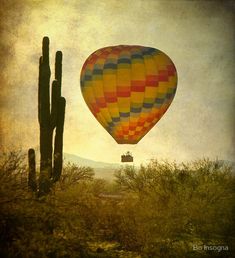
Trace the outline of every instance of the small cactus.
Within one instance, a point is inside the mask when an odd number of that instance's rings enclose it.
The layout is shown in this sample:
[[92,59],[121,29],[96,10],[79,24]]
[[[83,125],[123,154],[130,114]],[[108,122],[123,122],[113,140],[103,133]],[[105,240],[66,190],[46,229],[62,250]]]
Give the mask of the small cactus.
[[34,149],[29,149],[28,154],[29,173],[28,180],[28,185],[30,189],[34,192],[38,191],[37,190],[36,172],[36,168],[35,153]]

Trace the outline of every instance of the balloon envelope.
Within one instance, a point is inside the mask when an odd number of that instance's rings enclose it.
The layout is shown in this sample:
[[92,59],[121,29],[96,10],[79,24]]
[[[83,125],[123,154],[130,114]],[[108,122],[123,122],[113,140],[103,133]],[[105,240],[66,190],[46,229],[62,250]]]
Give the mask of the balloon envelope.
[[176,91],[177,83],[177,74],[175,66],[169,57],[161,51],[157,49],[148,47],[138,46],[121,45],[119,46],[112,46],[103,48],[96,51],[89,56],[82,67],[81,76],[81,88],[84,99],[90,110],[99,122],[116,141],[118,144],[136,144],[160,119],[167,110],[173,99]]

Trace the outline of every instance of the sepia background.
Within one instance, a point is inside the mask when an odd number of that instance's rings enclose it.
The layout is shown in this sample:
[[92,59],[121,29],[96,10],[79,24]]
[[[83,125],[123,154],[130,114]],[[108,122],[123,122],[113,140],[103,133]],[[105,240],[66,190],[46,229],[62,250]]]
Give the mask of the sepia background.
[[[105,0],[96,1],[88,0],[43,0],[1,1],[1,31],[0,56],[1,113],[0,128],[2,149],[21,148],[25,150],[31,147],[38,147],[39,135],[37,116],[37,96],[38,60],[41,54],[41,43],[43,36],[49,36],[50,42],[51,64],[53,68],[55,52],[60,49],[63,53],[63,75],[62,94],[67,100],[64,142],[64,152],[95,160],[107,162],[119,162],[120,155],[128,150],[132,152],[135,158],[136,164],[155,158],[184,161],[205,157],[234,161],[235,153],[235,136],[234,132],[235,118],[234,62],[235,58],[234,43],[234,1],[153,1],[129,0],[125,1]],[[167,112],[153,129],[136,145],[118,145],[96,120],[90,112],[83,99],[80,89],[80,72],[83,64],[88,56],[97,49],[107,46],[120,44],[139,45],[152,47],[162,50],[173,60],[178,72],[178,87],[174,101]]]

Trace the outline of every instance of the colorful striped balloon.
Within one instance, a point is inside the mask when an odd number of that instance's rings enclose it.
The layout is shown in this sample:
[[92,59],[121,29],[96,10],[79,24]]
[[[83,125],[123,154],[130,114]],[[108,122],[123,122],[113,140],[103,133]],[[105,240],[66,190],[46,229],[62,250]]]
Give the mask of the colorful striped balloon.
[[139,46],[120,45],[118,46],[112,46],[103,48],[96,51],[87,58],[82,68],[81,75],[81,90],[86,103],[93,114],[100,123],[119,144],[137,144],[155,124],[159,121],[170,105],[175,95],[177,84],[177,74],[175,66],[169,57],[161,51],[154,48]]

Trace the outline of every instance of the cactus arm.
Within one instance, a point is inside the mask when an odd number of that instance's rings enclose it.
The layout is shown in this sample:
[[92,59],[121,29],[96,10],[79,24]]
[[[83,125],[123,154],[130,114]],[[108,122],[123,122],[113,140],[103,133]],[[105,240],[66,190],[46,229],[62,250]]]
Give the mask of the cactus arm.
[[58,109],[59,93],[59,88],[58,83],[55,79],[52,84],[52,90],[51,107],[51,128],[53,131],[56,126],[57,118]]
[[62,53],[61,51],[57,51],[56,53],[55,68],[55,79],[57,80],[59,89],[59,95],[61,98],[61,90],[62,74]]
[[65,107],[66,103],[65,99],[61,96],[61,91],[62,71],[62,54],[61,50],[56,52],[55,69],[55,79],[57,80],[59,99],[58,97],[57,108],[58,108],[57,113],[56,130],[55,134],[54,147],[54,153],[53,180],[54,182],[59,180],[62,171],[63,155],[63,131],[64,127]]
[[36,172],[36,168],[35,153],[34,149],[29,149],[28,152],[28,165],[29,169],[28,184],[29,188],[34,192],[38,191],[37,190]]
[[54,161],[53,176],[53,180],[54,182],[59,180],[62,171],[63,161],[63,134],[64,128],[65,112],[66,102],[65,98],[61,97],[60,97],[58,105],[58,113],[56,130],[54,146]]
[[38,121],[40,125],[41,121],[41,100],[40,102],[41,98],[41,87],[42,87],[41,83],[42,77],[41,79],[42,75],[42,55],[39,59],[39,71],[38,86]]

